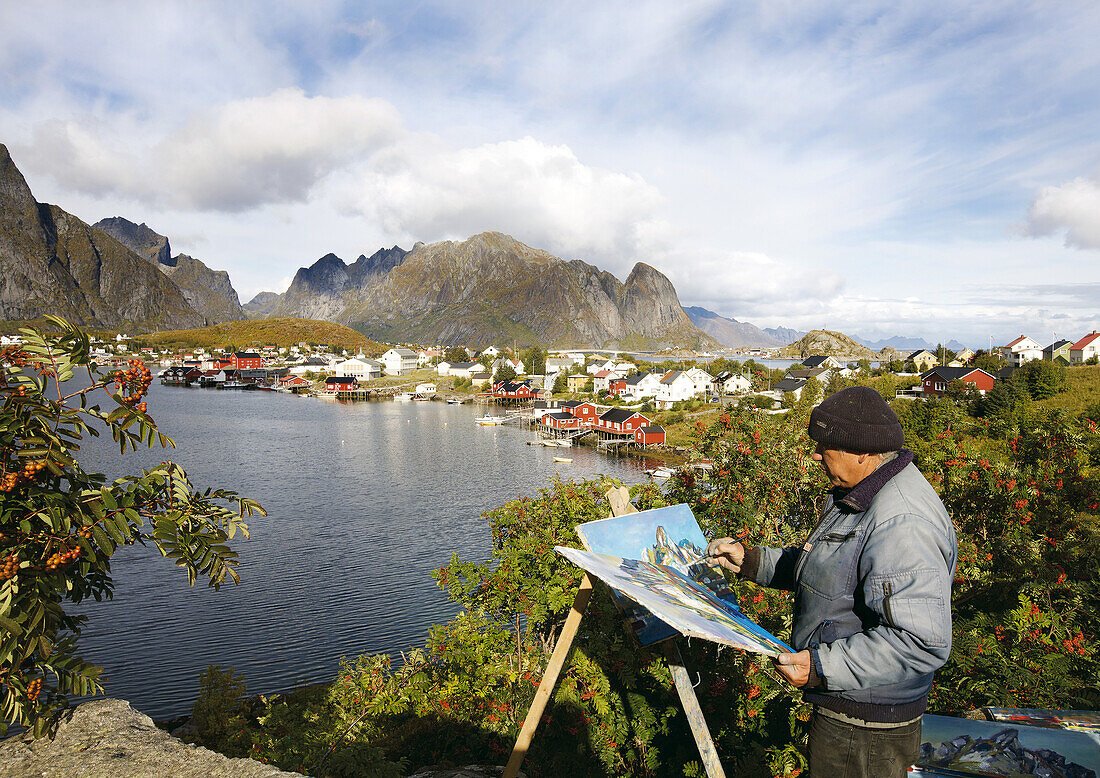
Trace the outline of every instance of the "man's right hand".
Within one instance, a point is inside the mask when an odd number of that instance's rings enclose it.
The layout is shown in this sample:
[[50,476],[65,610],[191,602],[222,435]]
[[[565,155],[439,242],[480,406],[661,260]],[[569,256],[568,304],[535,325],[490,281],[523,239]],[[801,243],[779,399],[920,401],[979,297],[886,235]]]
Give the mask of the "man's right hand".
[[714,560],[723,568],[735,574],[740,572],[745,554],[745,548],[741,543],[730,537],[726,537],[709,542],[706,551],[707,557]]

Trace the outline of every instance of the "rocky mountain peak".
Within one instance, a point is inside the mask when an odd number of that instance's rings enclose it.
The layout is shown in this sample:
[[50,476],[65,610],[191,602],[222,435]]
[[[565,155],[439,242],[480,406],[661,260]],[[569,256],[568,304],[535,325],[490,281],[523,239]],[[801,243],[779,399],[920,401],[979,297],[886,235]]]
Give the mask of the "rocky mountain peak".
[[144,223],[136,224],[122,217],[110,217],[98,221],[93,227],[104,231],[132,250],[154,263],[174,267],[176,263],[171,254],[171,248],[168,238],[155,232]]
[[104,232],[135,253],[149,261],[173,281],[180,290],[188,304],[210,323],[244,319],[244,312],[227,273],[210,269],[200,260],[185,254],[172,255],[169,239],[153,230],[144,223],[137,224],[122,217],[110,217],[95,223],[94,228]]
[[38,219],[38,205],[25,179],[14,163],[7,148],[4,144],[0,144],[0,200],[5,206],[4,211],[0,216],[3,220]]
[[383,275],[402,263],[408,253],[396,245],[389,249],[382,248],[369,257],[362,255],[349,267],[349,274],[357,279],[361,279],[369,275]]

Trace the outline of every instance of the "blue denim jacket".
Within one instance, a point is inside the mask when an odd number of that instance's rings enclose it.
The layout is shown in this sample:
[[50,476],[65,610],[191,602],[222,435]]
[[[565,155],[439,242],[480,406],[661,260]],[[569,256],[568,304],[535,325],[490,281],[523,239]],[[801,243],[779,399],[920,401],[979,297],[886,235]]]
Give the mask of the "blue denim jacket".
[[913,454],[904,450],[896,459],[883,465],[844,497],[830,496],[819,522],[803,546],[780,549],[758,548],[754,580],[759,584],[794,590],[795,612],[791,643],[797,650],[810,649],[817,673],[824,681],[825,687],[806,691],[806,698],[827,708],[871,721],[905,721],[923,713],[935,670],[946,662],[951,648],[951,589],[958,554],[953,524],[935,491],[912,462]]

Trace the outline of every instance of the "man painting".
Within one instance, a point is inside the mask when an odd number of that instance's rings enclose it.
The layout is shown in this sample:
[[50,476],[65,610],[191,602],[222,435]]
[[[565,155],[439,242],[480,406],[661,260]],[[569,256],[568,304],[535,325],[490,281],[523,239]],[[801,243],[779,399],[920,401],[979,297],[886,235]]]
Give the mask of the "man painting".
[[937,494],[913,463],[913,454],[904,448],[904,434],[897,416],[875,390],[856,386],[830,396],[810,413],[809,436],[818,444],[813,455],[833,485],[818,524],[803,545],[779,549],[745,546],[728,537],[710,542],[707,554],[728,570],[761,585],[792,590],[796,601],[791,643],[798,651],[776,657],[777,671],[815,705],[809,736],[810,774],[816,778],[886,778],[903,775],[919,754],[921,718],[935,671],[947,661],[951,645],[951,587],[958,553],[953,524]]

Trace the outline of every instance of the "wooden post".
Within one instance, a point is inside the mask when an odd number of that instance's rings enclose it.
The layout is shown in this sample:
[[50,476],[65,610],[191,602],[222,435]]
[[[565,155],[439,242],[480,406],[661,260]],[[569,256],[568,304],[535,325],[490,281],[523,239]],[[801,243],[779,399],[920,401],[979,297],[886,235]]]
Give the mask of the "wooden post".
[[675,639],[670,639],[663,642],[664,653],[670,669],[676,689],[703,762],[708,778],[725,778],[724,770],[720,762],[708,727]]
[[[675,639],[663,641],[663,650],[673,678],[676,689],[709,778],[725,778],[725,774],[720,762],[708,727]],[[615,517],[638,511],[630,502],[628,490],[623,486],[609,491],[607,495]]]
[[553,692],[558,677],[563,667],[580,624],[583,613],[592,593],[592,581],[586,572],[582,579],[573,605],[539,685],[538,690],[527,714],[504,772],[502,778],[516,778],[521,765],[545,708]]
[[[571,611],[568,616],[531,706],[526,716],[502,778],[516,778],[543,712],[551,696],[576,634],[585,608],[592,592],[592,582],[587,572],[583,577]],[[675,640],[671,639],[663,642],[663,649],[680,699],[709,778],[725,778],[710,732]],[[630,502],[628,489],[622,486],[608,490],[607,495],[614,517],[638,511]]]

